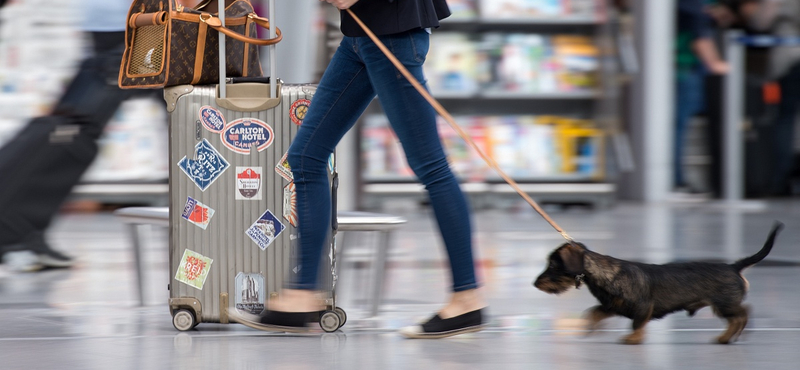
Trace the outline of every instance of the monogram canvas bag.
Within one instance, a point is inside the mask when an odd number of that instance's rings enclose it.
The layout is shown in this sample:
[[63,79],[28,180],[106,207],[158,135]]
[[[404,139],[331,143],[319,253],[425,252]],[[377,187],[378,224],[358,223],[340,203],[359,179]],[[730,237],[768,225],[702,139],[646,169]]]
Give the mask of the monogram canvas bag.
[[256,15],[249,0],[228,0],[225,9],[225,27],[215,14],[183,6],[174,0],[134,0],[129,13],[126,31],[126,49],[121,63],[119,82],[120,88],[158,88],[186,84],[211,84],[219,82],[219,31],[230,37],[225,44],[226,60],[226,77],[259,77],[263,75],[257,46],[275,44],[283,38],[278,28],[276,38],[262,40],[257,38],[257,27],[269,28],[269,21]]

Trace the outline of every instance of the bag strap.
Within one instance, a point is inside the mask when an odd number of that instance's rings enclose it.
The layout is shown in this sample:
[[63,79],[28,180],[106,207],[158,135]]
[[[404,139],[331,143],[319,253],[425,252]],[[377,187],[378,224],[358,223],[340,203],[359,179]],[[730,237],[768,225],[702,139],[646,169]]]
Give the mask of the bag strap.
[[[196,14],[184,12],[179,12],[173,11],[171,15],[173,19],[181,20],[198,23],[201,22],[206,24],[210,27],[228,36],[240,41],[256,45],[266,46],[276,44],[282,40],[282,34],[279,28],[276,27],[276,37],[267,39],[263,39],[253,38],[236,32],[224,26],[219,18],[209,13],[202,13]],[[267,18],[260,17],[254,13],[247,14],[247,18],[251,20],[257,25],[268,30],[271,24]],[[226,18],[226,22],[230,24],[232,20]]]

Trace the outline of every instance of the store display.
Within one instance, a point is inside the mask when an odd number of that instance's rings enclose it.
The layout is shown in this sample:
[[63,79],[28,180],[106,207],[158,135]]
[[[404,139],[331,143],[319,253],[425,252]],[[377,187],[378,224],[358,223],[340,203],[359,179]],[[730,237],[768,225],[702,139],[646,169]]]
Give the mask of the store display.
[[471,19],[476,17],[477,13],[476,0],[448,0],[447,2],[451,12],[452,13],[449,19]]
[[560,16],[577,16],[590,17],[596,15],[604,8],[603,4],[604,0],[495,0],[487,1],[480,1],[480,8],[482,16],[489,18],[516,18],[537,17]]
[[[570,178],[587,180],[599,178],[603,174],[601,165],[604,151],[603,131],[594,127],[590,121],[550,116],[457,116],[455,121],[469,133],[481,150],[496,161],[502,170],[512,177],[522,180]],[[364,122],[362,148],[365,180],[375,182],[413,180],[414,176],[407,164],[400,144],[389,127],[388,119],[381,115],[371,115]],[[449,126],[443,119],[439,118],[438,123],[440,135],[453,171],[462,179],[471,182],[489,181],[498,178],[494,172]]]
[[435,94],[468,96],[496,92],[528,94],[533,93],[555,93],[593,91],[598,86],[599,60],[599,51],[588,36],[576,35],[507,34],[495,33],[482,34],[476,42],[464,33],[442,32],[431,35],[430,62],[425,65],[430,89]]

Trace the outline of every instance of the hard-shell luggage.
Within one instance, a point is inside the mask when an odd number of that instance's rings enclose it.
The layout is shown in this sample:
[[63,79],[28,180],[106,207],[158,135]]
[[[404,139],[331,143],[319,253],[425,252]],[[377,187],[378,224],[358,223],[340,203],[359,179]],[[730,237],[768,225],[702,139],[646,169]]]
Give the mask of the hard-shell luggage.
[[[308,84],[298,85],[278,84],[277,96],[272,99],[268,79],[230,79],[219,85],[195,86],[177,86],[165,89],[170,125],[170,306],[174,326],[179,330],[188,330],[202,322],[229,323],[229,309],[257,314],[265,309],[268,298],[277,295],[285,280],[299,271],[293,264],[294,245],[298,236],[294,184],[286,159],[288,149],[311,102],[317,86]],[[328,311],[320,316],[320,324],[325,331],[335,331],[345,323],[346,315],[335,304],[335,202],[332,221],[323,261],[320,275]],[[337,182],[334,156],[329,163],[332,196],[335,200]],[[227,97],[220,98],[223,88]],[[269,56],[274,59],[274,47]]]

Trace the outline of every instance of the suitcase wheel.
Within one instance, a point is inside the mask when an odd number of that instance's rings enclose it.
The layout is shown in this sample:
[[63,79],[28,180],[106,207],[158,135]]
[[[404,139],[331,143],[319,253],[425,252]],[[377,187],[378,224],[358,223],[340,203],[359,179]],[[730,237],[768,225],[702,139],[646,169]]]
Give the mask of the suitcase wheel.
[[341,327],[342,323],[340,317],[336,312],[332,311],[325,311],[320,318],[320,326],[322,330],[329,333],[337,330]]
[[174,313],[173,318],[173,325],[177,330],[182,331],[186,331],[190,330],[198,324],[194,315],[190,310],[184,309],[179,309]]
[[334,312],[339,316],[340,322],[339,327],[340,327],[344,326],[347,321],[347,316],[345,311],[340,307],[335,307]]

